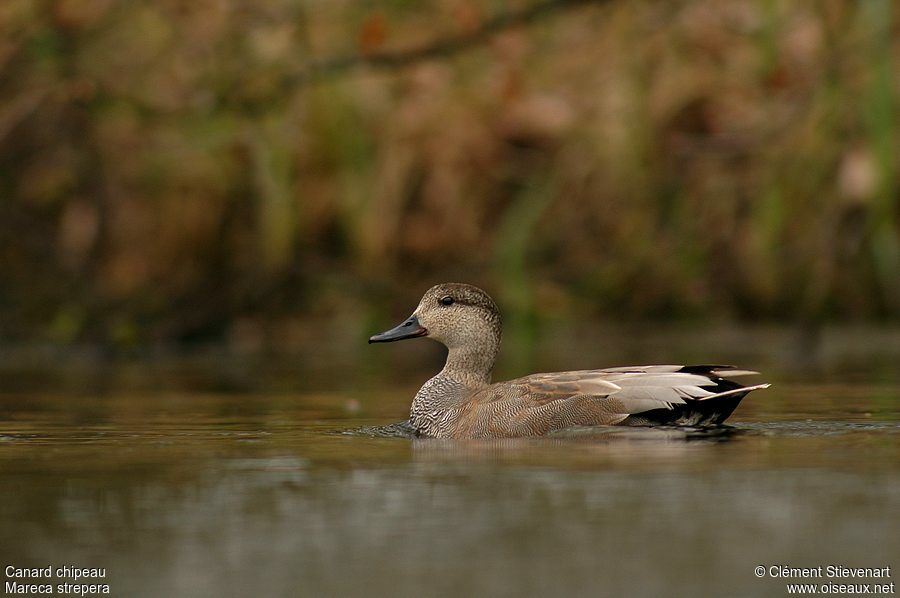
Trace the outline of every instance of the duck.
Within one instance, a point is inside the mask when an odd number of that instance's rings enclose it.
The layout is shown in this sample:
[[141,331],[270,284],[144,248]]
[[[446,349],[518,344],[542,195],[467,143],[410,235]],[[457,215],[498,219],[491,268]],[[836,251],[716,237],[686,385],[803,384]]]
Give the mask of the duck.
[[748,393],[766,388],[770,384],[742,385],[731,379],[759,372],[718,365],[649,365],[533,374],[508,381],[492,382],[492,373],[500,350],[502,327],[501,311],[487,292],[473,285],[461,283],[441,283],[426,292],[412,314],[396,327],[370,337],[369,343],[383,343],[423,337],[439,342],[447,348],[446,362],[440,372],[425,382],[414,396],[410,410],[409,424],[417,437],[452,439],[475,439],[537,437],[586,426],[718,426],[728,418]]

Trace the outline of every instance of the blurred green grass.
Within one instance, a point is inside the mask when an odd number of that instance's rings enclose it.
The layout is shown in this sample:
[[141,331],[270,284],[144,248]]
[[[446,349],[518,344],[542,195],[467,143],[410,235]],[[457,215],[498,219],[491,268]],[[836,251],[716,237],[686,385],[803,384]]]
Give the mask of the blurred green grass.
[[115,347],[276,337],[284,320],[340,318],[362,328],[410,308],[428,285],[453,278],[487,286],[501,301],[523,351],[538,321],[588,319],[729,319],[819,322],[898,319],[900,307],[900,190],[898,186],[898,14],[890,0],[613,2],[578,7],[506,30],[462,52],[397,68],[349,70],[324,79],[297,79],[306,66],[333,57],[419,47],[442,37],[464,34],[498,13],[526,3],[453,0],[413,3],[185,1],[5,0],[0,11],[0,337],[5,342],[99,343]]

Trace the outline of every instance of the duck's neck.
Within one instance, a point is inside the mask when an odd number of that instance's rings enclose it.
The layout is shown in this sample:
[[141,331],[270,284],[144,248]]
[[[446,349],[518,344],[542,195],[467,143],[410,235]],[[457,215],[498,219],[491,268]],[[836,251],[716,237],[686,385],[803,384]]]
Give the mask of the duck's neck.
[[446,363],[441,371],[425,383],[417,393],[411,410],[414,421],[418,415],[427,414],[460,406],[468,399],[471,393],[490,384],[493,367],[499,350],[500,340],[499,334],[488,336],[489,341],[480,343],[477,348],[470,346],[449,346]]
[[499,337],[493,338],[489,342],[477,347],[469,346],[459,346],[449,348],[446,362],[444,367],[438,376],[449,379],[462,384],[468,388],[473,389],[490,384],[492,373],[499,349]]

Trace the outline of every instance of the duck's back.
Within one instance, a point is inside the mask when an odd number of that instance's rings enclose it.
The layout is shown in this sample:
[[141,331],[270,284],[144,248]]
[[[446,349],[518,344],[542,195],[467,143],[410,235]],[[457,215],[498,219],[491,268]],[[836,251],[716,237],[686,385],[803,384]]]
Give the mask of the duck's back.
[[748,392],[769,385],[743,386],[727,378],[753,373],[726,366],[696,366],[665,365],[628,367],[536,374],[513,380],[492,384],[474,393],[458,409],[441,430],[441,436],[460,438],[493,438],[543,435],[555,430],[576,426],[607,425],[709,425],[722,423],[733,411]]

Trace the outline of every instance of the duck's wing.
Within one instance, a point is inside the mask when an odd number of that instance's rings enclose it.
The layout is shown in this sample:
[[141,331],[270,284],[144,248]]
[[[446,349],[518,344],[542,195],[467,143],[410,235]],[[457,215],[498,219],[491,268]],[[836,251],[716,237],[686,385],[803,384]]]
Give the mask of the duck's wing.
[[[556,421],[563,416],[563,425],[620,424],[631,416],[659,410],[684,410],[689,403],[745,393],[768,385],[744,387],[726,378],[756,373],[727,366],[700,366],[661,365],[626,367],[536,374],[492,385],[473,396],[473,403],[489,409],[507,412],[514,410],[526,418],[537,412]],[[571,422],[571,415],[579,419],[577,424]]]
[[560,400],[575,396],[584,396],[608,400],[610,407],[623,419],[629,415],[657,409],[672,409],[674,405],[684,404],[689,400],[697,400],[709,397],[715,394],[709,387],[717,387],[717,382],[707,375],[681,371],[681,366],[650,366],[634,368],[621,368],[538,374],[521,378],[513,382],[524,387],[524,395],[530,397],[537,403],[542,403]]
[[586,370],[590,372],[603,372],[614,376],[618,375],[641,374],[656,375],[670,373],[684,373],[702,375],[713,381],[720,379],[728,379],[750,375],[758,375],[759,372],[750,370],[740,369],[730,365],[650,365],[648,366],[629,366],[608,368],[596,370]]

